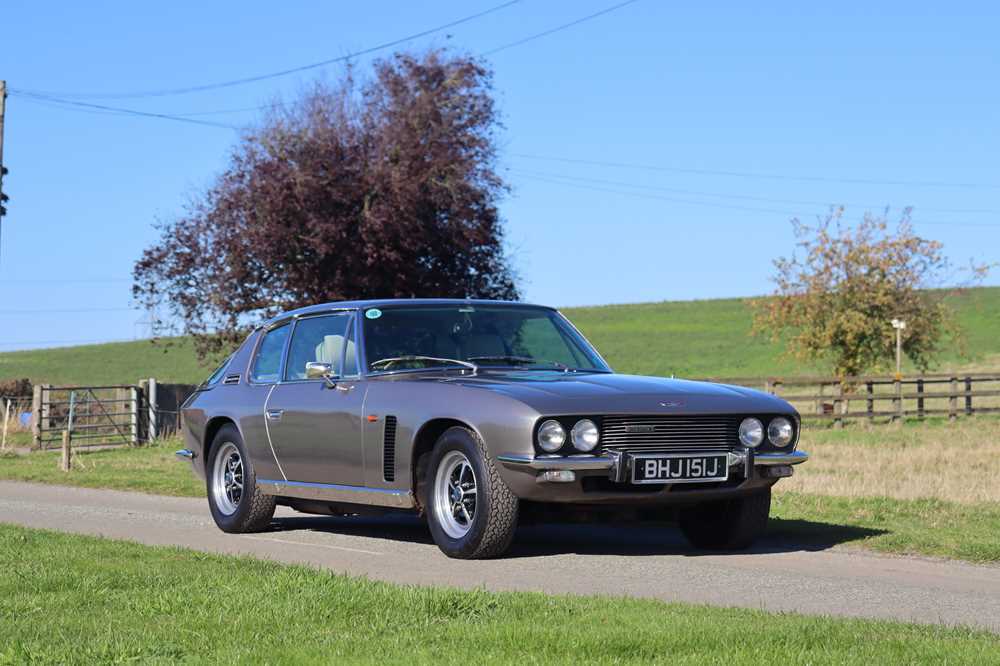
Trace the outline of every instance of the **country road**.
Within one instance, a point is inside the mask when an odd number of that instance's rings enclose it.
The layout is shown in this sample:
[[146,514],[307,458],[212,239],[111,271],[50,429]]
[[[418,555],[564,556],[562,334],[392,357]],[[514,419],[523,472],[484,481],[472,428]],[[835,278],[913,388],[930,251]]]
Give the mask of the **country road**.
[[328,518],[304,516],[279,507],[273,532],[239,536],[222,534],[214,525],[203,500],[0,481],[0,522],[131,540],[151,545],[176,545],[216,553],[243,554],[290,563],[300,563],[400,583],[484,588],[495,590],[538,590],[553,593],[626,595],[667,600],[843,616],[854,616],[980,627],[1000,633],[1000,567],[874,555],[846,549],[811,551],[767,541],[757,550],[744,554],[708,555],[691,552],[675,531],[649,527],[540,526],[520,529],[511,557],[502,560],[470,562],[449,560],[438,551],[422,523],[409,517]]

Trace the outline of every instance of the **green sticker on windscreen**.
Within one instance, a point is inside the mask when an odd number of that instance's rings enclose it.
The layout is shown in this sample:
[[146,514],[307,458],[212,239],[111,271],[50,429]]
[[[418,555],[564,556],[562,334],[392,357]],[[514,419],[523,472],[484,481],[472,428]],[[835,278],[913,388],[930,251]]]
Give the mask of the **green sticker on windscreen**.
[[372,308],[367,310],[365,314],[368,319],[377,319],[382,316],[382,311],[376,308]]

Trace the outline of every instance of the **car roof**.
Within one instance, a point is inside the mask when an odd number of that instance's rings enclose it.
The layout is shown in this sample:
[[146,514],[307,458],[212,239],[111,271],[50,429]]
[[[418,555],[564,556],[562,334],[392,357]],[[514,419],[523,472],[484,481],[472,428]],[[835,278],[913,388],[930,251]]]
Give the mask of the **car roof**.
[[516,301],[477,299],[433,298],[413,298],[409,299],[381,299],[338,301],[330,302],[307,306],[279,314],[260,326],[267,329],[290,319],[341,309],[389,308],[396,306],[468,305],[479,305],[533,307],[555,310],[551,307]]

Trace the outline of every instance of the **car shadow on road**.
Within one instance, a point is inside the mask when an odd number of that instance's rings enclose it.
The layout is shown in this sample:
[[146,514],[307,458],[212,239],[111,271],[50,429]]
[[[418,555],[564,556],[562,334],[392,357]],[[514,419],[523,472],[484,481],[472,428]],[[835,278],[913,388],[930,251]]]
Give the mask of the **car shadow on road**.
[[[887,533],[883,530],[811,521],[772,518],[766,535],[751,549],[740,551],[704,551],[691,548],[677,527],[666,523],[641,523],[618,526],[600,523],[542,523],[519,527],[513,544],[506,557],[539,557],[565,554],[650,556],[673,555],[692,557],[708,555],[743,554],[760,554],[825,550],[843,544],[863,540]],[[275,520],[271,529],[282,532],[309,531],[409,543],[432,545],[433,541],[424,520],[408,515],[386,515],[337,518],[312,516],[282,517]]]

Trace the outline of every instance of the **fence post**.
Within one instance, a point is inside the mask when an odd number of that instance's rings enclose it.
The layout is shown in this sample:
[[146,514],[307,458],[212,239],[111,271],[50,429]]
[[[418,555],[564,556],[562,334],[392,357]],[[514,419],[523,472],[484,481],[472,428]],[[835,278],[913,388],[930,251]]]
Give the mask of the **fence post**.
[[842,381],[838,383],[837,395],[834,399],[834,424],[836,428],[843,428],[844,385]]
[[3,429],[2,440],[0,440],[0,450],[5,450],[6,448],[7,436],[9,419],[10,415],[11,401],[10,399],[5,399],[5,406],[3,420]]
[[130,445],[135,447],[138,443],[139,427],[139,389],[135,386],[129,387],[130,403],[129,415],[130,423]]
[[33,388],[32,405],[32,419],[31,417],[33,446],[35,448],[39,448],[41,444],[41,416],[42,394],[42,385],[36,383]]
[[152,441],[157,439],[158,435],[157,410],[158,409],[157,394],[157,383],[155,378],[149,378],[147,386],[148,420],[148,440]]
[[972,415],[973,411],[972,402],[972,378],[968,376],[965,379],[965,411],[966,415]]
[[893,399],[894,413],[892,417],[892,421],[898,421],[902,419],[903,415],[902,386],[901,378],[897,376],[894,380],[894,388],[895,396]]
[[824,395],[825,383],[821,380],[819,384],[819,388],[818,397],[816,403],[816,412],[817,416],[823,416],[823,399]]
[[949,421],[953,421],[957,419],[957,404],[958,380],[956,377],[952,377],[950,381],[949,412]]
[[67,472],[71,470],[71,433],[69,429],[63,430],[62,443],[62,454],[60,466],[62,471]]
[[924,411],[924,399],[923,395],[924,391],[924,380],[921,378],[917,378],[917,391],[918,395],[917,402],[918,419],[924,419],[925,416]]
[[866,383],[866,389],[868,397],[867,402],[867,410],[869,422],[874,420],[874,401],[872,397],[873,393],[873,382],[869,380]]

